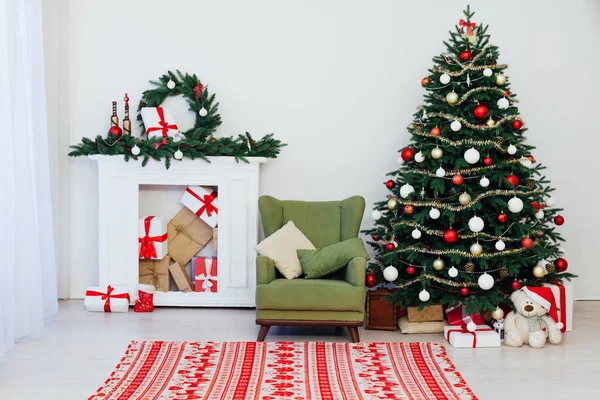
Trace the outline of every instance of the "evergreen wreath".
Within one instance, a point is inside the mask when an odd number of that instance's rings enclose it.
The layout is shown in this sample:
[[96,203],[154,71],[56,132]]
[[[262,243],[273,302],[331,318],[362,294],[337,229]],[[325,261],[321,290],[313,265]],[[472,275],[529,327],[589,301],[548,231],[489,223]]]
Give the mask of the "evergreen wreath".
[[[247,157],[257,157],[276,158],[285,144],[275,139],[273,134],[268,134],[256,141],[249,133],[235,137],[214,137],[213,134],[222,122],[218,110],[219,102],[215,103],[215,94],[211,95],[196,75],[182,74],[179,70],[175,73],[169,71],[156,81],[149,81],[155,88],[144,91],[138,109],[138,119],[144,136],[146,132],[140,113],[142,107],[158,107],[170,96],[183,95],[189,106],[189,110],[195,113],[196,117],[194,127],[176,137],[142,139],[131,135],[123,135],[119,137],[109,135],[105,138],[98,134],[95,139],[85,138],[78,144],[69,147],[73,150],[68,155],[72,157],[95,155],[123,155],[125,161],[142,159],[143,167],[152,159],[159,161],[164,159],[166,169],[170,167],[172,159],[179,160],[185,158],[200,159],[210,163],[209,156],[232,156],[238,161],[248,162]],[[132,153],[132,149],[136,150],[137,154]],[[207,111],[199,114],[202,109]]]

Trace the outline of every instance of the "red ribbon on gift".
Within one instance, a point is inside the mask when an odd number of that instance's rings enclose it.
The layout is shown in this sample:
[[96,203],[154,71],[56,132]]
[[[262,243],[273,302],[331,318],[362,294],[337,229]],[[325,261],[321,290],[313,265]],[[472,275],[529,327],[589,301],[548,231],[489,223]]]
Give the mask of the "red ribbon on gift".
[[153,259],[157,258],[157,254],[155,244],[155,242],[164,242],[167,238],[167,233],[160,236],[150,237],[149,233],[151,221],[155,216],[150,216],[146,218],[145,217],[144,222],[145,236],[137,240],[141,244],[139,256],[140,259]]
[[166,122],[164,116],[164,111],[162,107],[156,107],[156,110],[158,114],[159,118],[159,127],[151,127],[146,130],[147,134],[154,131],[162,131],[162,136],[167,138],[169,129],[178,129],[177,125]]
[[560,321],[564,325],[560,332],[566,332],[567,327],[566,324],[567,313],[566,298],[566,290],[564,285],[557,281],[555,282],[550,282],[550,284],[558,287],[560,299],[559,300],[559,305],[560,309],[559,309]]
[[107,285],[107,292],[105,293],[100,292],[91,290],[86,290],[86,296],[101,296],[101,300],[105,300],[104,308],[104,312],[111,312],[110,301],[111,298],[124,298],[130,301],[129,293],[111,294],[115,289],[111,285]]
[[493,329],[489,327],[479,328],[478,327],[475,331],[471,332],[467,329],[466,325],[462,325],[460,328],[452,329],[448,330],[447,335],[447,341],[450,342],[451,333],[457,332],[458,333],[468,333],[472,334],[473,338],[472,348],[476,348],[477,341],[477,337],[476,333],[478,332],[489,331],[493,331]]
[[542,210],[547,205],[543,204],[540,204],[536,201],[535,201],[531,203],[531,206],[538,211]]
[[463,31],[465,27],[467,28],[469,37],[470,36],[473,36],[474,33],[473,30],[477,24],[473,22],[469,23],[468,23],[462,19],[459,22],[460,27],[461,25],[461,31]]
[[197,210],[195,214],[199,216],[206,212],[207,216],[211,217],[213,212],[218,215],[218,209],[211,203],[216,199],[218,195],[216,191],[212,191],[212,194],[207,194],[201,197],[189,188],[185,191],[190,194],[195,198],[200,201],[203,205]]

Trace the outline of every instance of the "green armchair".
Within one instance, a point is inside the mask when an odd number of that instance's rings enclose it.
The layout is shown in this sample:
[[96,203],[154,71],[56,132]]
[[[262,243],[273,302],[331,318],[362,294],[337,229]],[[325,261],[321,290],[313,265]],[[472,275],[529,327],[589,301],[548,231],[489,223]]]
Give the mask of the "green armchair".
[[[258,256],[256,264],[257,269],[256,306],[256,324],[260,326],[258,341],[264,341],[271,326],[347,326],[353,343],[359,341],[358,327],[363,325],[366,290],[365,292],[364,281],[367,259],[360,257],[353,258],[347,266],[333,274],[320,279],[306,279],[302,277],[290,280],[284,278],[276,269],[273,261],[264,256]],[[296,226],[313,243],[316,248],[320,248],[357,237],[365,207],[365,200],[359,196],[354,196],[341,201],[313,202],[279,200],[270,196],[262,196],[259,200],[259,208],[265,237],[269,236],[291,220]]]

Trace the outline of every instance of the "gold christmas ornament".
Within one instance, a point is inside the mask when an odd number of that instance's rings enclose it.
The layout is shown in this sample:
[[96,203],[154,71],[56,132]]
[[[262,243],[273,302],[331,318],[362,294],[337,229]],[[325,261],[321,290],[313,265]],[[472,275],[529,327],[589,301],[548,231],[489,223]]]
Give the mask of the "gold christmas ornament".
[[437,160],[443,157],[443,152],[441,148],[437,147],[433,149],[432,148],[431,154],[432,158]]
[[495,123],[493,119],[491,118],[490,118],[486,121],[486,125],[489,127],[494,127]]
[[546,275],[546,271],[545,268],[539,265],[536,265],[533,269],[533,275],[537,278],[542,278]]
[[444,269],[445,265],[444,261],[440,258],[437,258],[433,263],[433,267],[436,271],[440,271]]
[[503,86],[506,82],[506,76],[500,73],[496,75],[496,84],[499,86]]
[[499,276],[502,279],[504,279],[508,277],[509,276],[509,272],[508,268],[504,267],[500,269]]
[[482,254],[483,253],[483,249],[481,245],[479,243],[475,243],[470,246],[470,251],[473,256],[478,256]]
[[394,198],[390,198],[387,203],[387,206],[389,210],[393,210],[397,207],[398,203],[396,199]]
[[496,320],[499,320],[503,318],[504,316],[504,312],[501,307],[497,307],[491,314],[491,317]]
[[471,262],[469,262],[465,264],[465,272],[468,274],[472,274],[474,272],[475,268],[475,264]]
[[459,196],[459,203],[462,205],[466,205],[470,203],[472,198],[471,197],[466,191]]
[[448,104],[453,105],[457,103],[458,101],[458,96],[455,92],[451,92],[446,95],[445,100],[446,100]]

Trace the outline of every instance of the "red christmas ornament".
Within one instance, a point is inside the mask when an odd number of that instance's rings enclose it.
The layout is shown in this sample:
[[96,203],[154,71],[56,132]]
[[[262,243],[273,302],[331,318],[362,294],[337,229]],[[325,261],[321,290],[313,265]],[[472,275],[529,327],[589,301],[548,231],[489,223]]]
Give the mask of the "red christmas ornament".
[[466,297],[467,296],[469,295],[469,289],[466,287],[462,287],[460,291],[461,294]]
[[441,134],[441,130],[440,128],[436,126],[437,127],[432,128],[430,132],[432,136],[440,136]]
[[563,216],[559,215],[558,215],[554,217],[554,223],[559,226],[564,224],[565,220]]
[[507,215],[508,214],[502,213],[500,214],[499,214],[497,218],[499,222],[504,223],[506,222],[508,218]]
[[527,237],[522,240],[522,245],[523,247],[528,249],[532,247],[533,245],[533,240],[528,237]]
[[401,158],[406,162],[413,160],[414,156],[416,153],[414,149],[407,147],[408,148],[404,148],[401,152]]
[[369,288],[371,288],[375,285],[376,281],[376,279],[375,275],[371,272],[370,272],[366,274],[365,279],[365,286]]
[[387,188],[391,190],[392,189],[395,187],[395,182],[392,180],[388,180],[385,184]]
[[452,182],[456,185],[461,185],[463,182],[463,177],[459,174],[457,174],[452,177]]
[[412,266],[408,266],[406,269],[407,274],[412,275],[415,273],[415,268]]
[[109,130],[109,135],[114,136],[116,136],[116,139],[119,139],[122,135],[122,129],[118,126],[111,126]]
[[380,239],[379,235],[375,234],[373,236],[372,234],[372,238],[374,241],[378,241]]
[[466,61],[468,61],[471,57],[471,53],[472,52],[464,50],[466,51],[461,52],[460,55],[461,60]]
[[458,234],[457,231],[451,228],[447,230],[446,230],[443,235],[443,238],[446,243],[452,243],[456,242],[458,238]]
[[485,119],[488,115],[488,109],[486,106],[482,105],[477,105],[473,110],[473,114],[477,119],[481,120]]
[[385,245],[386,250],[389,252],[393,251],[395,248],[395,246],[393,242],[390,242]]
[[555,260],[555,264],[559,272],[561,272],[561,273],[566,271],[568,267],[568,262],[563,258],[558,258]]
[[514,280],[511,285],[513,290],[517,290],[520,289],[520,283],[516,280]]
[[536,160],[533,155],[530,154],[526,156],[532,163],[536,163]]
[[412,215],[414,212],[414,207],[411,205],[406,205],[404,208],[404,212],[409,215]]
[[515,187],[518,186],[519,182],[519,181],[518,177],[513,174],[510,174],[506,179],[511,185]]
[[507,96],[511,94],[510,90],[505,90],[505,93]]
[[485,157],[483,160],[484,165],[489,166],[493,164],[493,160],[492,158],[488,156],[489,157]]
[[424,77],[421,81],[421,84],[424,88],[428,83],[429,85],[430,81],[429,77]]
[[521,120],[519,119],[512,121],[512,125],[513,129],[518,130],[520,130],[522,128],[523,124]]

